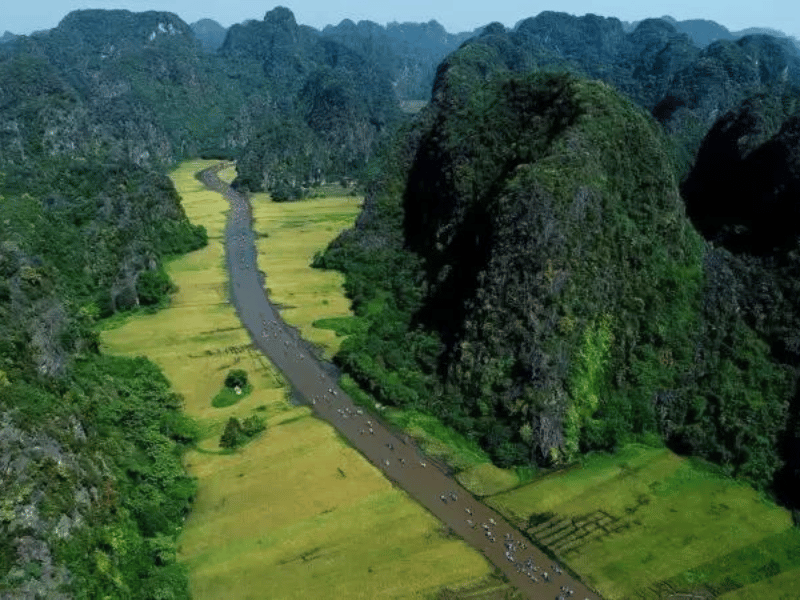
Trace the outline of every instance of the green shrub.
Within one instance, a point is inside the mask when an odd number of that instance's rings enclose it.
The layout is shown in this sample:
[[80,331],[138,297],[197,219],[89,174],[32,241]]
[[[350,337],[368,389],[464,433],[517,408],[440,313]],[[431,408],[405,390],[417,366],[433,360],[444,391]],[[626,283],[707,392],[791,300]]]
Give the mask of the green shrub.
[[227,388],[234,389],[235,387],[244,388],[248,385],[248,379],[246,371],[239,369],[235,369],[228,373],[225,379],[224,384]]
[[158,269],[145,271],[140,274],[137,281],[137,292],[140,304],[147,306],[157,304],[172,291],[174,287],[163,267],[160,265]]
[[258,434],[266,429],[266,426],[263,418],[253,415],[240,422],[238,418],[234,417],[229,418],[222,435],[220,439],[220,447],[230,450],[238,448],[245,444]]
[[241,423],[236,417],[230,417],[226,425],[220,440],[219,446],[226,449],[234,449],[240,446],[246,441],[246,437],[243,432]]

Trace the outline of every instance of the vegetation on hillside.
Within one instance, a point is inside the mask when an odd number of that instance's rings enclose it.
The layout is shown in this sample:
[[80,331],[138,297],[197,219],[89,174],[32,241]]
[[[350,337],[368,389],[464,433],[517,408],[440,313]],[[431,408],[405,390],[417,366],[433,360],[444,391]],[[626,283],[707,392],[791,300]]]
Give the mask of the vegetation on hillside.
[[195,482],[186,475],[179,456],[196,438],[195,428],[182,413],[182,399],[170,391],[168,382],[153,364],[143,359],[118,359],[99,355],[95,325],[98,319],[118,311],[162,304],[173,287],[162,266],[165,258],[206,245],[206,230],[188,223],[173,186],[166,177],[131,164],[98,162],[92,157],[57,158],[38,151],[28,154],[24,163],[6,162],[0,180],[0,454],[3,475],[0,493],[0,590],[58,599],[72,597],[189,598],[185,568],[175,561],[175,540],[195,492]]
[[[337,358],[343,369],[380,403],[429,411],[482,444],[499,464],[560,464],[592,449],[613,449],[626,440],[666,441],[679,450],[706,457],[761,487],[790,489],[798,475],[780,470],[788,460],[796,410],[790,407],[797,375],[791,361],[775,355],[774,336],[753,321],[768,312],[761,303],[745,310],[747,292],[732,298],[733,290],[745,289],[755,275],[761,286],[781,275],[726,258],[725,251],[705,244],[685,214],[679,186],[681,150],[650,117],[604,85],[565,75],[515,75],[496,65],[496,51],[468,44],[441,67],[432,107],[422,114],[415,127],[384,156],[358,226],[338,239],[315,264],[343,269],[361,326],[345,341]],[[790,329],[795,309],[788,305],[773,327]]]
[[392,129],[400,116],[398,103],[387,71],[365,56],[328,37],[320,37],[309,28],[297,25],[291,12],[287,8],[278,7],[267,13],[261,22],[254,21],[232,27],[220,53],[229,60],[248,58],[259,62],[270,81],[280,110],[267,112],[260,128],[242,151],[236,185],[254,191],[267,190],[280,200],[292,200],[308,195],[308,187],[343,177],[351,177],[359,172],[370,158],[376,146]]
[[[611,448],[627,435],[654,432],[657,426],[649,403],[656,390],[675,388],[690,359],[699,302],[701,242],[683,215],[669,145],[649,118],[607,88],[562,75],[538,76],[498,76],[459,104],[444,91],[434,114],[414,134],[406,180],[384,185],[373,202],[377,221],[407,243],[414,255],[397,246],[376,253],[368,230],[333,247],[318,263],[346,268],[357,314],[370,322],[363,336],[351,336],[341,350],[340,361],[380,402],[428,409],[481,441],[501,464],[559,462],[589,448]],[[372,259],[367,267],[347,255],[367,251]],[[667,355],[675,367],[660,367]],[[381,200],[395,212],[384,215]],[[653,237],[666,241],[654,247]]]

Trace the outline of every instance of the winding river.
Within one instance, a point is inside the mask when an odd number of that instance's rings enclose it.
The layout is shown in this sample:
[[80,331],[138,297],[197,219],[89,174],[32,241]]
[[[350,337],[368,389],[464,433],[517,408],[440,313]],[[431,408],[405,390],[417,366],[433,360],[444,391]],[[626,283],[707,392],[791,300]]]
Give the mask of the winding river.
[[395,432],[377,417],[356,406],[338,385],[328,370],[310,352],[295,330],[284,323],[266,295],[264,275],[258,271],[251,207],[247,199],[217,177],[220,165],[200,172],[198,176],[207,187],[223,195],[231,205],[226,228],[226,258],[230,276],[232,300],[240,319],[252,338],[254,345],[279,368],[296,391],[295,396],[313,407],[316,416],[330,423],[366,458],[384,472],[385,476],[394,482],[502,571],[512,585],[530,598],[537,600],[567,598],[599,600],[600,596],[561,568],[536,547],[527,544],[528,540],[498,513],[476,499],[449,474],[446,467],[425,456],[412,439]]

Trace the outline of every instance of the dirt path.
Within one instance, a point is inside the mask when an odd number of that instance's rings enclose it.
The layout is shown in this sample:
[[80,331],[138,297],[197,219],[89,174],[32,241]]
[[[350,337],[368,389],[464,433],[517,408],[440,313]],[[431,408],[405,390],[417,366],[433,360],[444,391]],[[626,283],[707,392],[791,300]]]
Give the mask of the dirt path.
[[376,417],[359,408],[337,385],[335,380],[308,350],[296,332],[282,321],[266,296],[263,274],[258,271],[250,202],[217,177],[219,166],[201,172],[198,177],[207,187],[224,195],[231,205],[226,230],[226,255],[231,281],[232,299],[241,321],[249,332],[255,345],[280,369],[304,401],[312,406],[317,416],[330,423],[357,449],[389,478],[471,545],[481,552],[508,577],[510,582],[530,598],[537,600],[566,598],[599,600],[600,596],[569,575],[537,548],[530,545],[520,532],[497,513],[477,500],[451,477],[443,466],[425,456],[413,441],[394,432]]

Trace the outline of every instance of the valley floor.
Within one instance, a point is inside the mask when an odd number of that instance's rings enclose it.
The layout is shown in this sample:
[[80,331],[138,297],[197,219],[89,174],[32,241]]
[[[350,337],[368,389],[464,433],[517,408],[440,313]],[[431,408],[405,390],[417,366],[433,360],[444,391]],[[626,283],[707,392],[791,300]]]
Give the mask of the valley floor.
[[[500,580],[491,578],[491,566],[465,543],[448,535],[438,520],[408,497],[306,407],[291,406],[283,377],[255,349],[228,300],[223,241],[227,202],[194,179],[194,172],[212,163],[188,162],[172,175],[191,221],[207,226],[210,246],[172,262],[167,270],[180,287],[169,308],[156,314],[131,318],[122,326],[102,333],[105,350],[127,354],[145,354],[159,364],[186,400],[186,412],[201,421],[205,438],[188,459],[190,470],[201,482],[197,501],[180,540],[182,559],[189,565],[194,598],[292,598],[305,596],[355,598],[435,598],[443,587],[463,592],[446,593],[448,598],[500,598],[513,592]],[[608,599],[700,598],[727,600],[800,598],[800,534],[786,511],[760,497],[750,488],[712,473],[697,462],[674,455],[666,449],[631,446],[613,456],[590,456],[580,466],[532,479],[532,472],[495,469],[475,446],[424,415],[386,410],[383,417],[410,432],[426,449],[460,468],[459,482],[556,555]],[[341,340],[330,330],[312,326],[348,317],[339,274],[308,269],[313,254],[353,220],[359,208],[358,198],[323,199],[276,205],[257,195],[253,200],[259,264],[273,300],[283,306],[282,317],[331,357]],[[256,414],[266,417],[268,430],[238,453],[220,453],[217,443],[227,418]],[[229,368],[246,368],[254,383],[253,393],[232,407],[217,409],[210,404]]]
[[[290,405],[282,377],[253,347],[228,298],[223,241],[227,202],[194,179],[195,172],[212,164],[198,161],[185,164],[172,175],[190,220],[209,229],[209,247],[173,261],[167,271],[180,288],[169,307],[153,315],[133,317],[120,327],[102,332],[105,352],[146,355],[161,367],[186,401],[186,412],[200,421],[205,435],[197,451],[188,454],[188,468],[199,480],[199,494],[179,542],[182,560],[188,565],[194,599],[296,598],[433,598],[442,587],[473,587],[490,580],[492,569],[485,559],[460,540],[447,536],[439,521],[406,496],[340,438],[331,426],[313,417],[309,408]],[[260,264],[260,268],[275,275],[267,282],[278,302],[295,307],[284,311],[302,325],[304,317],[347,314],[339,274],[308,269],[309,258],[356,217],[358,198],[312,200],[298,205],[254,201],[256,226],[269,236],[259,238],[259,253],[279,257],[278,264]],[[229,416],[245,417],[254,414],[266,417],[267,431],[239,452],[228,454],[219,452],[218,439]],[[213,408],[210,403],[230,368],[247,369],[253,384],[253,393],[230,408]],[[337,341],[330,331],[320,330],[314,341],[333,352]],[[299,223],[298,208],[319,217]],[[278,252],[264,245],[289,243]]]

